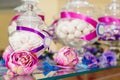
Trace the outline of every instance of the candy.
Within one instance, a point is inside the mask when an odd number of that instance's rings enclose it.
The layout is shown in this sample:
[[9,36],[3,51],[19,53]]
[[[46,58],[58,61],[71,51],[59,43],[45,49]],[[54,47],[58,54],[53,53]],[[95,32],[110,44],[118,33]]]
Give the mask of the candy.
[[84,28],[83,33],[84,34],[86,35],[90,33],[90,30],[88,28]]
[[[12,46],[13,50],[25,50],[29,51],[34,49],[42,45],[45,45],[46,47],[50,45],[50,39],[47,34],[45,34],[45,32],[40,31],[44,34],[46,35],[44,36],[47,38],[43,39],[39,36],[34,33],[30,32],[22,31],[20,32],[16,32],[10,37],[9,38],[10,45]],[[39,53],[37,53],[37,56],[40,56],[43,51],[39,51]]]
[[78,37],[82,35],[82,33],[80,31],[76,30],[74,34],[76,38],[77,37]]
[[6,62],[6,66],[14,73],[18,74],[19,75],[31,74],[34,70],[36,70],[38,65],[38,61],[37,56],[33,53],[32,53],[25,51],[16,51],[12,53],[11,53],[9,57]]
[[68,35],[61,32],[59,33],[59,37],[64,39],[64,38],[68,37],[66,36]]
[[8,30],[9,34],[14,33],[12,32],[16,31],[16,27],[17,25],[15,21],[14,20],[11,24],[10,26],[9,24]]
[[120,33],[119,25],[112,24],[110,25],[104,25],[105,27],[104,33],[103,33],[101,37],[100,35],[100,40],[107,40],[111,41],[116,40],[120,40],[120,35],[119,31]]
[[89,24],[84,21],[77,19],[75,19],[71,20],[73,19],[69,20],[64,19],[59,21],[58,21],[55,31],[58,37],[64,40],[65,39],[67,39],[67,41],[74,40],[76,41],[77,39],[79,42],[80,38],[80,37],[87,36],[85,35],[89,34],[95,30],[93,26]]
[[76,50],[72,48],[68,47],[64,47],[60,49],[54,56],[54,60],[57,64],[61,66],[74,67],[78,62],[78,58]]
[[67,39],[70,40],[74,39],[74,34],[68,34]]

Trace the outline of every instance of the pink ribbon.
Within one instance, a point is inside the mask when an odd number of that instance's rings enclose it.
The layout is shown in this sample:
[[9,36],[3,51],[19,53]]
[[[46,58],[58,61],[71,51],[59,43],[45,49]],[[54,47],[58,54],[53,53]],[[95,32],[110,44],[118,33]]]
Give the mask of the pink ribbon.
[[[95,29],[98,23],[96,22],[98,21],[96,21],[88,16],[84,15],[85,14],[80,14],[73,12],[61,12],[61,18],[73,18],[82,20],[90,24],[91,24]],[[97,37],[97,35],[96,30],[87,35],[83,37],[80,38],[83,40],[90,41]]]
[[[18,15],[17,15],[11,19],[13,20],[11,21],[16,21],[20,15],[19,13]],[[37,15],[43,20],[44,22],[44,16],[42,15]]]
[[99,22],[105,23],[106,24],[110,24],[114,22],[119,23],[120,23],[120,19],[118,18],[107,16],[102,17],[98,18]]

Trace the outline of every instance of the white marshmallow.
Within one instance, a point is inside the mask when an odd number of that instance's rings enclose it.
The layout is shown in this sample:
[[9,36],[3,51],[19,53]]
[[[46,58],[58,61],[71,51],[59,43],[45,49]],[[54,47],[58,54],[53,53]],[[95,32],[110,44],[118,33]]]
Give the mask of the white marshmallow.
[[75,35],[74,37],[74,34],[68,34],[67,39],[72,40],[70,39],[74,39]]
[[81,22],[80,21],[79,19],[75,19],[70,22],[72,26],[73,25],[77,25]]
[[84,25],[79,24],[78,26],[77,24],[77,28],[79,31],[83,31],[85,27]]
[[89,23],[88,28],[91,32],[92,31],[96,29],[91,25]]
[[83,34],[86,35],[90,33],[90,30],[87,28],[86,27],[83,31]]
[[67,33],[68,31],[69,26],[63,26],[61,29],[62,32]]
[[67,30],[67,32],[71,34],[75,32],[75,27],[70,25],[69,26]]
[[67,34],[60,32],[58,35],[59,37],[65,39],[67,35]]
[[12,32],[16,31],[16,27],[17,25],[15,21],[13,21],[9,27],[8,25],[8,31],[10,35]]
[[110,27],[112,30],[116,28],[116,26],[115,25],[111,25]]
[[19,32],[15,32],[10,38],[9,36],[9,41],[11,45],[14,50],[29,50],[39,47],[42,43],[43,45],[43,39],[40,39],[42,38],[37,35],[33,33],[25,32],[21,32],[23,31]]
[[82,34],[80,31],[76,30],[74,34],[76,38],[77,37],[80,37]]

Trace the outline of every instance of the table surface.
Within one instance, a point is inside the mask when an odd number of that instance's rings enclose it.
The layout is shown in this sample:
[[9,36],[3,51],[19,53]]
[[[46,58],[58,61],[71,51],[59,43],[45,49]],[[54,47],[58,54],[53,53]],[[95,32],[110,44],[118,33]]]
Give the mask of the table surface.
[[118,64],[117,66],[104,68],[92,69],[93,70],[83,68],[75,69],[61,69],[57,71],[52,71],[50,72],[46,75],[43,74],[44,70],[40,68],[42,66],[39,66],[39,69],[35,71],[32,75],[16,76],[13,77],[13,76],[6,75],[6,73],[8,69],[5,67],[0,66],[0,80],[56,80],[60,79],[65,80],[120,80],[120,61],[119,59]]
[[[0,74],[0,80],[44,80],[42,79],[47,80],[56,80],[60,79],[65,80],[119,80],[120,77],[120,67],[118,66],[114,66],[116,67],[103,68],[90,70],[86,69],[76,69],[78,70],[72,69],[63,69],[56,71],[52,71],[48,74],[46,76],[42,74],[44,73],[40,70],[35,71],[32,75],[26,76],[18,76],[12,77],[4,74],[7,72],[7,68],[5,67],[0,67],[1,70],[0,71],[1,76]],[[110,79],[114,77],[119,77],[118,79]]]

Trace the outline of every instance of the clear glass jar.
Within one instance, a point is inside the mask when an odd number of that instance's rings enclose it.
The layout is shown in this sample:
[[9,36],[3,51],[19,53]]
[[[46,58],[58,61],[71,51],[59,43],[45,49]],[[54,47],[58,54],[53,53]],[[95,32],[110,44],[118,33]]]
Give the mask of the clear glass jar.
[[96,15],[97,15],[95,11],[96,11],[93,5],[89,3],[85,0],[70,0],[64,7],[61,11],[60,14],[60,19],[54,24],[55,30],[56,35],[55,35],[57,38],[57,40],[66,45],[69,46],[79,49],[81,49],[82,46],[87,44],[91,42],[94,42],[97,37],[96,32],[96,24],[97,26]]
[[36,53],[38,57],[42,54],[45,49],[49,47],[51,39],[50,41],[50,37],[49,34],[44,31],[43,31],[45,26],[44,22],[41,19],[33,10],[33,6],[31,5],[29,5],[28,10],[26,12],[19,16],[19,18],[15,21],[17,22],[16,31],[15,31],[11,34],[9,36],[9,42],[11,46],[13,49],[13,50],[17,51],[18,50],[22,50],[29,51],[33,53]]
[[116,41],[120,40],[120,1],[118,0],[112,0],[110,4],[107,6],[106,7],[104,12],[101,16],[101,17],[98,18],[98,19],[100,23],[97,30],[99,31],[97,31],[99,36],[100,36],[100,40],[107,41]]
[[[16,21],[21,14],[28,10],[30,4],[34,5],[33,6],[33,10],[37,15],[38,13],[38,15],[44,22],[44,13],[45,12],[41,11],[42,10],[37,7],[36,6],[37,2],[38,4],[38,0],[22,0],[23,4],[13,10],[17,11],[17,14],[13,17],[11,22],[8,28],[8,30],[9,34],[10,34],[15,31],[16,31],[16,25],[17,27]],[[43,27],[45,28],[43,29],[47,31],[48,30],[47,27]]]

